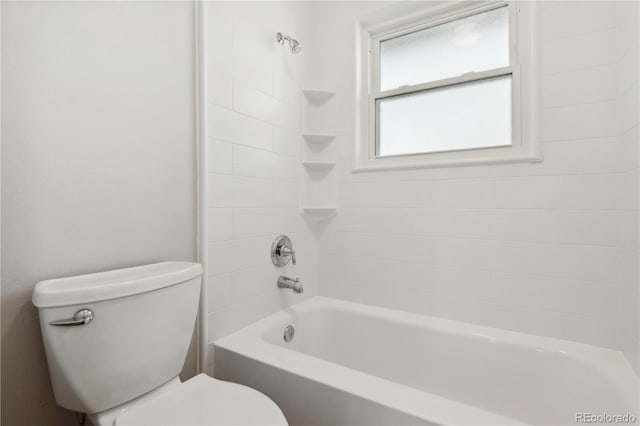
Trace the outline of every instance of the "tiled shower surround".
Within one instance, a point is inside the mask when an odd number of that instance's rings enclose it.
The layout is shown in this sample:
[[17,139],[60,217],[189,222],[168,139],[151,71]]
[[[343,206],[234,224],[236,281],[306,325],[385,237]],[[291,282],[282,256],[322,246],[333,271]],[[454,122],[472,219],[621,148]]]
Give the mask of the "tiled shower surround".
[[[208,11],[209,85],[209,342],[276,311],[315,294],[624,350],[637,370],[638,348],[638,50],[637,2],[544,2],[540,4],[540,116],[538,128],[544,158],[541,163],[357,173],[352,173],[355,130],[356,86],[354,20],[362,14],[387,5],[380,2],[285,2],[281,3],[211,3]],[[330,177],[340,209],[335,216],[316,223],[300,212],[301,199],[310,199],[301,183],[306,172],[301,165],[306,123],[314,123],[314,130],[338,135],[323,155],[339,160]],[[271,266],[267,251],[274,236],[289,233],[299,254],[299,265],[281,270]],[[325,88],[336,92],[323,109],[306,108],[300,90],[304,88]],[[306,286],[303,297],[274,289],[279,274],[299,276]],[[296,56],[274,42],[276,30],[291,34],[303,43],[303,51]]]

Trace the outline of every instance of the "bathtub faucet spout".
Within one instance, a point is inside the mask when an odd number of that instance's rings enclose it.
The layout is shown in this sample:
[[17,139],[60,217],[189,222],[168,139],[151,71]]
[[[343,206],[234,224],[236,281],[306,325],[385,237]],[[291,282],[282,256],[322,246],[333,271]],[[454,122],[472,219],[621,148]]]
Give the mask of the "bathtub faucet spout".
[[294,293],[299,293],[297,294],[303,293],[303,286],[299,278],[296,277],[295,280],[291,278],[284,276],[280,276],[277,281],[278,288],[292,289]]

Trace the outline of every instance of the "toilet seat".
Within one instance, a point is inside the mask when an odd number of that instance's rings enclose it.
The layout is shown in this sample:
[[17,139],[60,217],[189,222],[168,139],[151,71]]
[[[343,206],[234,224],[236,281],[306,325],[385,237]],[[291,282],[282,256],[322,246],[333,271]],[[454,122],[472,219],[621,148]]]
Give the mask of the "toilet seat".
[[282,412],[274,402],[262,393],[248,387],[234,383],[218,380],[204,374],[200,374],[192,378],[155,398],[144,402],[136,407],[132,407],[115,419],[114,426],[171,425],[273,425],[286,426],[287,422]]

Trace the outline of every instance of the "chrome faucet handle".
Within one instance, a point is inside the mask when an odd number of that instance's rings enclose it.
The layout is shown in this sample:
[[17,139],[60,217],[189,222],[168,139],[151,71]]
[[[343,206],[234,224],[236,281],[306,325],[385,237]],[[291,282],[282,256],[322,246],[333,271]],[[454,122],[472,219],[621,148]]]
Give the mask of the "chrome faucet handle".
[[293,265],[297,265],[296,264],[295,250],[287,246],[281,246],[280,251],[281,254],[285,256],[291,256],[291,258]]
[[271,246],[271,258],[273,264],[279,267],[285,266],[291,259],[293,265],[296,265],[296,260],[295,251],[291,242],[290,238],[285,235],[280,235],[276,237]]

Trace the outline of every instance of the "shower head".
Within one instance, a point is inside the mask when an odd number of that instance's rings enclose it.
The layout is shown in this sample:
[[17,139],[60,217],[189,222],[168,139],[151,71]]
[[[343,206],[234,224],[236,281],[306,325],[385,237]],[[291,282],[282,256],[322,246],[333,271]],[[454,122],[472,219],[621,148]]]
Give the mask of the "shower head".
[[291,36],[283,35],[282,33],[278,32],[276,35],[276,40],[278,44],[283,45],[285,41],[285,40],[289,42],[289,46],[292,53],[295,54],[299,53],[302,49],[302,47],[300,43],[296,40],[290,37]]
[[291,39],[290,42],[290,48],[292,53],[295,54],[299,53],[302,49],[302,47],[300,43],[296,40],[295,39]]

